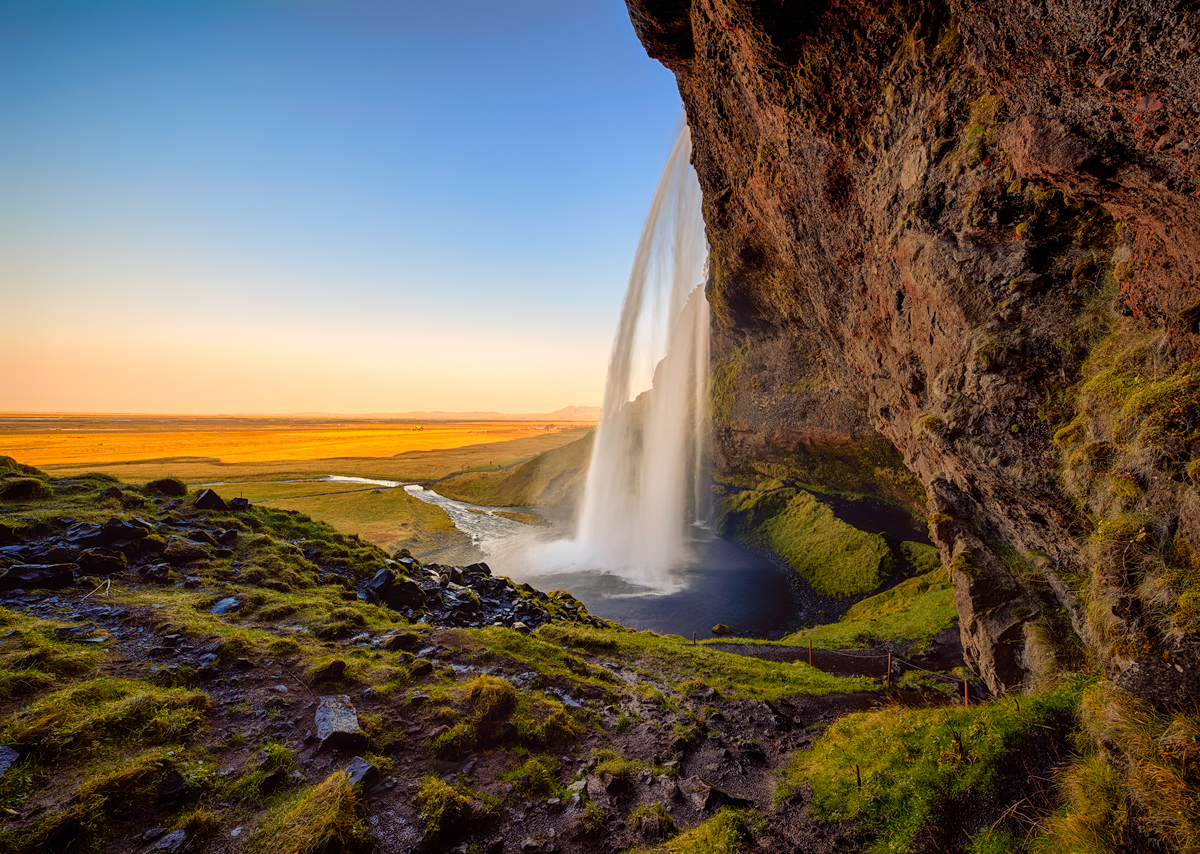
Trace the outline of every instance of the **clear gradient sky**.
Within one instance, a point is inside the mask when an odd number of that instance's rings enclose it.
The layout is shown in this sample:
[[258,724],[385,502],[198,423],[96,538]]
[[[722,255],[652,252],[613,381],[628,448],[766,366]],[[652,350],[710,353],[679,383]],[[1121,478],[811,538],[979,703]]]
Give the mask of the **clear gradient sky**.
[[106,0],[0,0],[0,411],[209,413],[463,411],[546,412],[568,405],[599,405],[611,339],[642,224],[682,112],[672,76],[642,52],[621,0],[213,0],[117,2]]

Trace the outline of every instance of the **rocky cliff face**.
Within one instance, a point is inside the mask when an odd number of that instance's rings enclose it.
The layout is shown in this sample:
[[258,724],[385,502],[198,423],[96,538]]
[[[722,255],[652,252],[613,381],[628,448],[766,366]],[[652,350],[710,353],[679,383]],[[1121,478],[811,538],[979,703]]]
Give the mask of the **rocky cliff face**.
[[[627,0],[633,23],[649,54],[674,71],[688,116],[713,256],[714,414],[718,467],[730,478],[755,471],[805,480],[836,451],[887,438],[925,488],[933,536],[953,577],[967,657],[994,690],[1028,690],[1069,657],[1094,656],[1115,684],[1159,705],[1183,702],[1200,668],[1195,631],[1200,627],[1200,498],[1197,494],[1200,354],[1200,13],[1195,2],[1082,0],[975,0],[863,3],[852,0]],[[880,445],[873,489],[920,500]]]

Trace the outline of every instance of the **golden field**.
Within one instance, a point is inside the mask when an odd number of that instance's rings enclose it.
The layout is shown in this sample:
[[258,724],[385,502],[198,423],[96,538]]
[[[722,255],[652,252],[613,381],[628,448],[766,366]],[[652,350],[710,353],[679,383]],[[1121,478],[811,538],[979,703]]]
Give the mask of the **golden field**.
[[405,547],[423,559],[465,563],[479,558],[469,539],[455,528],[444,511],[398,490],[353,484],[297,481],[336,475],[425,483],[465,473],[497,471],[575,442],[590,432],[591,424],[512,421],[409,421],[372,419],[0,415],[0,453],[58,476],[100,471],[134,484],[172,475],[194,487],[211,482],[224,498],[243,497],[275,508],[297,510],[327,522],[344,533],[356,534],[392,552]]
[[225,463],[310,460],[343,457],[390,457],[413,451],[443,450],[537,436],[560,431],[558,427],[544,423],[504,421],[492,422],[408,421],[252,418],[134,418],[93,416],[0,416],[0,451],[25,463],[41,467],[81,465],[183,457],[210,457]]

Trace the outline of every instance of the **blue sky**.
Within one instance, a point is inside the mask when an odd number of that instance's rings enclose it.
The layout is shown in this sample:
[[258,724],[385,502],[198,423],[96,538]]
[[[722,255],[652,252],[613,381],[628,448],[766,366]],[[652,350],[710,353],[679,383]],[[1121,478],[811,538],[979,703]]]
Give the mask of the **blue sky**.
[[539,411],[600,402],[605,362],[641,226],[682,112],[672,76],[643,53],[620,0],[522,2],[315,0],[311,2],[0,2],[0,292],[9,324],[0,345],[0,410],[171,412],[407,411],[416,409]]

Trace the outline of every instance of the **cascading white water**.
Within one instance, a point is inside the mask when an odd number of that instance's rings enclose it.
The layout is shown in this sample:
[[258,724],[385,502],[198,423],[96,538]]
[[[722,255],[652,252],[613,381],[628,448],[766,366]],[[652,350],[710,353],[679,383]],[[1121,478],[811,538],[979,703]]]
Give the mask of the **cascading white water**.
[[[688,525],[703,518],[704,505],[700,466],[706,434],[709,312],[702,286],[707,255],[698,181],[690,165],[690,133],[684,124],[665,168],[643,230],[623,306],[608,369],[602,417],[598,425],[579,524],[578,544],[603,568],[660,590],[672,586],[670,570],[686,556],[685,535]],[[652,390],[633,399],[651,384]]]

